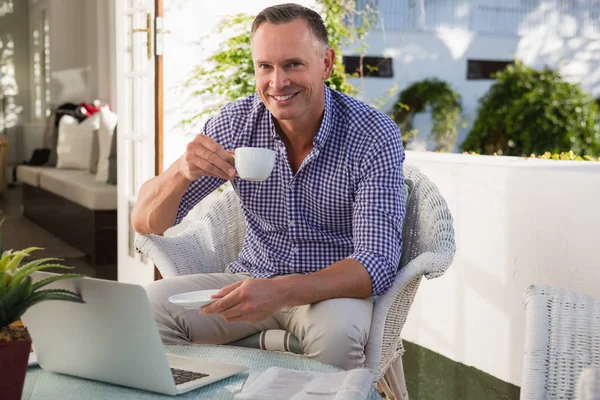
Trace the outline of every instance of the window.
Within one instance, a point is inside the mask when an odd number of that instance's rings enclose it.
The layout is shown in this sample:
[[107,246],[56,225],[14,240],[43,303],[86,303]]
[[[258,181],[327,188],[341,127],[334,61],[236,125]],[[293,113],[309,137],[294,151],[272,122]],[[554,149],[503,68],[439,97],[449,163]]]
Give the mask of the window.
[[[387,57],[380,57],[366,56],[362,58],[362,66],[363,76],[368,77],[393,77],[393,72],[392,59]],[[361,63],[361,56],[343,56],[343,62],[346,74],[356,74],[360,75]]]
[[493,74],[497,72],[503,71],[508,65],[514,64],[514,61],[504,61],[482,60],[468,60],[467,71],[467,80],[477,80],[494,79]]

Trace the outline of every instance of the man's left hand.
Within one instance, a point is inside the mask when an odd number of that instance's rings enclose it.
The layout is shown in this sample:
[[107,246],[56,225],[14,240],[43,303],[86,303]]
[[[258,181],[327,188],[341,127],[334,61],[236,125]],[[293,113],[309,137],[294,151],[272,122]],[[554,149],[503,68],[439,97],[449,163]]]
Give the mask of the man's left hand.
[[286,306],[289,290],[282,281],[277,279],[253,278],[234,283],[223,288],[217,293],[210,297],[220,299],[200,309],[201,314],[217,314],[223,317],[227,322],[234,322],[245,321],[254,323],[262,321],[266,319],[282,308]]

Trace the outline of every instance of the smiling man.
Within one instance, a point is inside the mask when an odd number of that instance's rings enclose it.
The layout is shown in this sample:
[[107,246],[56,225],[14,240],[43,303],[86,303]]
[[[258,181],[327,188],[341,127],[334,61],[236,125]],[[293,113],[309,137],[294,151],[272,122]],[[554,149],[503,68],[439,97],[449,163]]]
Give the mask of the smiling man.
[[[400,133],[394,122],[383,114],[359,101],[328,88],[324,83],[331,75],[336,53],[328,46],[327,32],[319,13],[297,4],[284,4],[264,9],[253,22],[251,42],[256,74],[256,94],[225,106],[188,145],[184,154],[164,173],[143,184],[132,217],[133,227],[139,233],[161,233],[184,218],[192,207],[229,179],[241,202],[246,219],[246,237],[239,258],[229,266],[226,273],[193,275],[157,281],[147,287],[163,342],[172,344],[195,343],[227,343],[267,329],[285,329],[298,337],[307,356],[346,369],[361,367],[365,361],[364,348],[368,340],[374,296],[385,293],[393,283],[400,259],[402,222],[405,212],[402,165],[405,158]],[[277,153],[274,171],[265,182],[249,182],[236,178],[231,150],[246,146],[270,148]],[[197,311],[184,311],[166,300],[172,295],[182,292],[220,288],[215,302]]]

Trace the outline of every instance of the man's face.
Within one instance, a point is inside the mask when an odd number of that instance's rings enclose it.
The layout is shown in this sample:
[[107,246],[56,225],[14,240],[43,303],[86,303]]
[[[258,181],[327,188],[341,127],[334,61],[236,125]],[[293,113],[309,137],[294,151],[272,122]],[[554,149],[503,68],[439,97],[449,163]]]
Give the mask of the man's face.
[[323,82],[330,77],[334,54],[332,50],[324,52],[317,47],[316,42],[305,21],[298,19],[286,24],[276,25],[266,22],[260,25],[254,34],[252,42],[252,51],[254,61],[257,91],[266,107],[277,120],[295,120],[320,114],[323,107]]

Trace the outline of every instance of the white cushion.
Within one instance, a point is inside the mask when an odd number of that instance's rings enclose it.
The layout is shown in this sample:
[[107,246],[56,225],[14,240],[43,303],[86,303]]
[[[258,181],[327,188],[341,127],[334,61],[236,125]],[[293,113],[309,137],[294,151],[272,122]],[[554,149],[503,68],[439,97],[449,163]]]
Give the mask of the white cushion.
[[44,170],[50,169],[52,167],[34,166],[21,165],[17,167],[17,177],[18,181],[22,182],[35,187],[39,186],[40,173]]
[[90,166],[90,159],[92,156],[93,132],[99,128],[99,116],[97,112],[80,123],[74,118],[70,116],[63,116],[60,120],[59,125],[57,149],[57,163],[56,168],[61,169],[75,169],[88,170]]
[[96,177],[96,181],[104,183],[108,182],[109,168],[109,158],[111,151],[111,145],[113,136],[115,132],[115,128],[117,124],[117,115],[108,108],[108,106],[103,106],[100,111],[100,120],[98,134],[99,153],[98,166]]
[[113,210],[117,209],[117,186],[99,183],[95,181],[95,176],[86,171],[48,168],[40,172],[40,187],[43,189],[65,198],[82,206],[92,210]]

